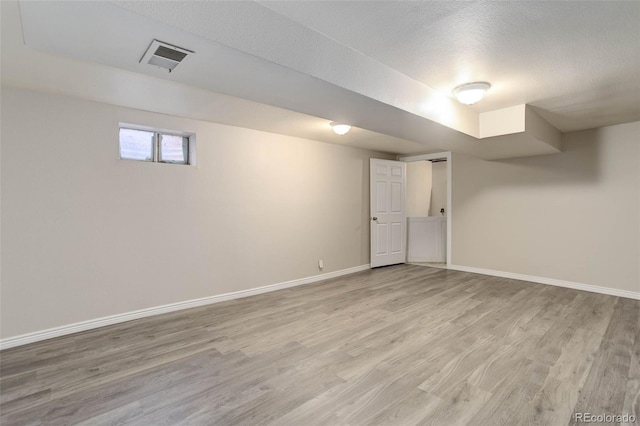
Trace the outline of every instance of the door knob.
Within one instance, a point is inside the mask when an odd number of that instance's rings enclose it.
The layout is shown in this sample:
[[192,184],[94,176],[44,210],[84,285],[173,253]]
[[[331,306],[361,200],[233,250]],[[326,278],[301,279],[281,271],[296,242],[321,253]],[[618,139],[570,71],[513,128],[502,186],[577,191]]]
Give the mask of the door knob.
[[372,220],[376,221],[379,219],[376,217],[372,217]]

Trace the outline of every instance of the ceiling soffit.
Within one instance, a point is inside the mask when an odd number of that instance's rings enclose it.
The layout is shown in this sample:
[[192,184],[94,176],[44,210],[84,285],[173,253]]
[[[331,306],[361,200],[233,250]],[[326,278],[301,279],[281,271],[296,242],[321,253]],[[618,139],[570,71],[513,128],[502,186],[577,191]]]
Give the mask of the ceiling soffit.
[[[559,152],[559,132],[552,129],[536,135],[527,135],[530,122],[545,122],[538,114],[535,119],[525,119],[525,106],[509,111],[510,117],[520,113],[524,127],[518,143],[501,140],[500,135],[514,134],[512,127],[501,131],[500,124],[508,121],[494,118],[490,141],[481,140],[481,114],[366,56],[255,3],[249,2],[195,2],[187,4],[176,2],[120,2],[116,4],[88,2],[21,2],[23,30],[27,46],[218,92],[323,118],[347,122],[364,129],[420,143],[426,147],[461,151],[486,159]],[[154,38],[194,50],[175,73],[167,74],[137,62]],[[304,55],[282,40],[296,40],[305,47]]]

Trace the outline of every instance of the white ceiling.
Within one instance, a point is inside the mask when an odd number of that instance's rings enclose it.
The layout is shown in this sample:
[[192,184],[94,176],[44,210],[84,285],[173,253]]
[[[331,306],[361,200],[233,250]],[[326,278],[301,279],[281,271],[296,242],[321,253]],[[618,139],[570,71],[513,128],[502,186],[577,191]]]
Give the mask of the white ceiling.
[[[498,2],[195,2],[48,2],[21,2],[21,19],[15,2],[2,2],[2,83],[46,90],[117,104],[338,143],[399,153],[454,150],[485,158],[501,158],[550,152],[548,146],[530,138],[520,138],[518,147],[497,138],[478,141],[478,113],[526,103],[562,132],[640,120],[640,2],[616,3]],[[154,37],[196,51],[174,73],[168,74],[138,61]],[[456,103],[449,93],[458,83],[485,79],[494,85],[484,101],[471,108]],[[329,120],[347,121],[358,128],[341,139],[327,132]],[[174,96],[173,103],[154,107],[152,93],[170,89]],[[83,82],[92,88],[83,90],[75,82]],[[45,55],[28,47],[55,54]]]
[[262,5],[319,32],[443,93],[449,94],[456,85],[472,81],[489,81],[494,85],[484,100],[471,108],[483,112],[524,103],[535,106],[548,121],[563,132],[640,120],[640,1],[609,1],[569,2],[556,1],[458,2],[445,1],[409,2],[311,1],[264,1]]

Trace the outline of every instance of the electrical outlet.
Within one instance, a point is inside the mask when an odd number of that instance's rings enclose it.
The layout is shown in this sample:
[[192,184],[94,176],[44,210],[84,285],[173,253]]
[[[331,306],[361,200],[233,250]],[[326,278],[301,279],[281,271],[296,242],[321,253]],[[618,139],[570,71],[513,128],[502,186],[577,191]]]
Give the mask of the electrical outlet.
[[324,267],[324,265],[323,260],[318,260],[318,266],[321,271]]

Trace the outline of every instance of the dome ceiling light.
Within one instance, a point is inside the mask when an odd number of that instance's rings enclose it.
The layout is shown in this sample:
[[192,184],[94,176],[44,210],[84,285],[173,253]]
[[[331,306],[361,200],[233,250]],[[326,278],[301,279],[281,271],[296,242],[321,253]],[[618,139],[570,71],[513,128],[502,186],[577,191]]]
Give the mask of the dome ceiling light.
[[351,127],[350,125],[338,122],[332,122],[330,124],[334,133],[338,135],[344,135],[350,131]]
[[453,89],[453,93],[456,97],[459,102],[466,105],[472,105],[476,103],[482,99],[487,91],[491,87],[490,83],[484,82],[474,82],[472,83],[468,83],[458,86]]

